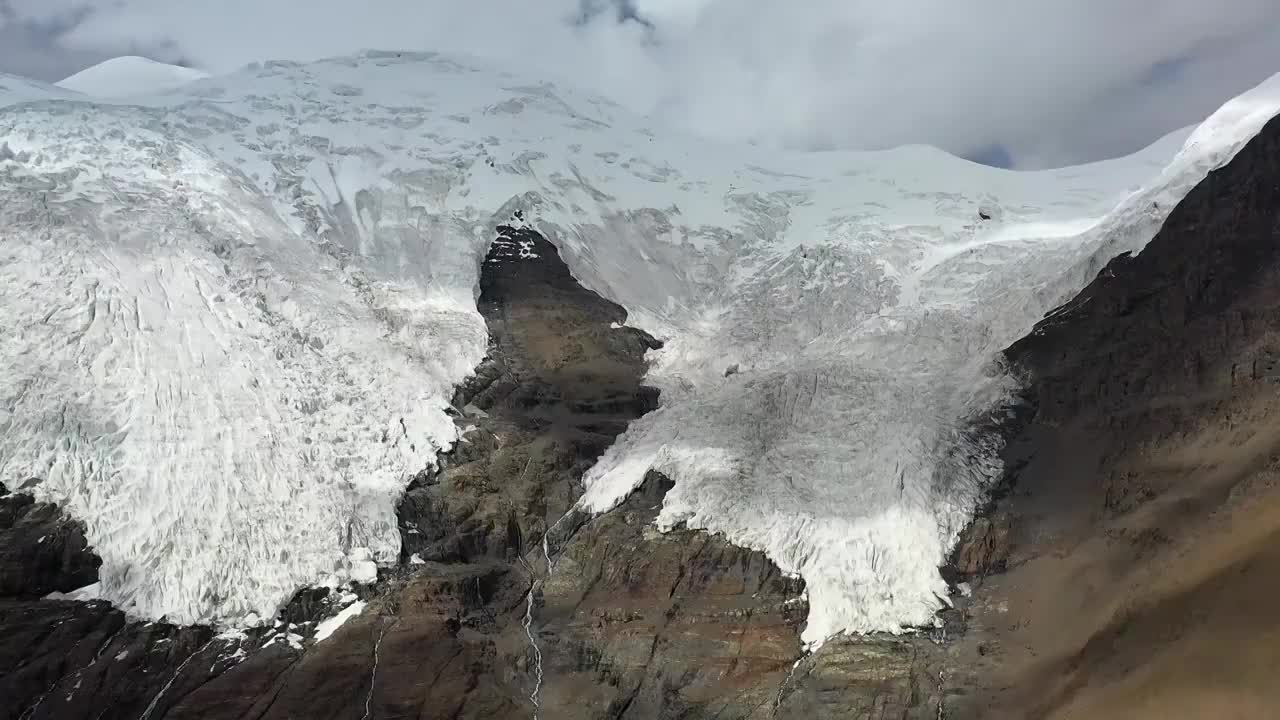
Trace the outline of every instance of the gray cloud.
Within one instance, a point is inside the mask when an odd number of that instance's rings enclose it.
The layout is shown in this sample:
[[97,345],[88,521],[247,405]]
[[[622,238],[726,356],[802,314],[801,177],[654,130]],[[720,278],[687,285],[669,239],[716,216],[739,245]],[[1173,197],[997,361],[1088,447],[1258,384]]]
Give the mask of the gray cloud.
[[[746,140],[804,148],[877,148],[906,143],[930,143],[968,157],[1026,167],[1067,164],[1131,152],[1172,129],[1197,121],[1229,97],[1280,70],[1280,4],[1270,0],[986,0],[795,0],[369,0],[223,0],[9,0],[7,22],[0,30],[0,69],[49,78],[54,71],[127,50],[169,61],[184,59],[217,73],[251,61],[277,57],[311,59],[370,47],[443,50],[484,56],[587,86],[669,123],[715,139]],[[3,41],[13,25],[30,29],[11,45]]]
[[86,51],[63,47],[58,42],[59,37],[75,25],[77,18],[73,16],[65,18],[19,18],[4,3],[0,3],[0,70],[45,81],[55,81],[84,67],[110,57],[100,52]]
[[182,53],[169,42],[142,44],[132,37],[122,36],[112,41],[86,45],[74,42],[66,42],[66,38],[85,22],[95,10],[94,6],[81,0],[0,0],[0,72],[6,72],[52,83],[104,60],[126,54],[146,55],[177,64],[190,65]]

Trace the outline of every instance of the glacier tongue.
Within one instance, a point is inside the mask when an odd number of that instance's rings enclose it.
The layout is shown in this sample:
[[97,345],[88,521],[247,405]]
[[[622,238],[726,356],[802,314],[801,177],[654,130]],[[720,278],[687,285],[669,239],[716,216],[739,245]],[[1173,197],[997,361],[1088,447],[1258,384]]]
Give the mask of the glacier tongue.
[[[900,631],[931,623],[949,591],[937,571],[990,483],[1001,473],[998,439],[974,430],[978,416],[1010,401],[1017,383],[993,364],[995,356],[1083,286],[1117,253],[1139,251],[1155,235],[1167,214],[1209,171],[1224,164],[1280,110],[1280,75],[1228,104],[1193,132],[1164,169],[1097,219],[1005,224],[986,230],[979,221],[924,249],[904,273],[885,260],[903,247],[887,242],[882,252],[857,243],[834,243],[779,255],[737,287],[736,304],[661,351],[650,377],[664,389],[664,407],[635,423],[587,474],[583,508],[599,513],[621,502],[651,467],[677,480],[657,520],[661,527],[687,526],[725,534],[732,542],[766,552],[782,570],[805,578],[811,610],[802,639],[812,648],[838,632]],[[733,364],[734,374],[714,372]]]
[[634,425],[587,476],[583,507],[599,513],[619,503],[653,467],[676,481],[658,521],[722,532],[806,579],[812,609],[804,638],[812,645],[840,631],[898,630],[930,621],[946,589],[936,569],[999,465],[992,439],[965,431],[969,419],[1000,404],[1012,388],[990,359],[1120,251],[1141,249],[1176,202],[1211,169],[1223,163],[1280,107],[1280,79],[1231,103],[1193,134],[1178,133],[1129,158],[1056,171],[1017,173],[981,167],[921,146],[876,153],[782,154],[661,135],[606,101],[462,61],[427,54],[375,53],[308,64],[272,63],[127,104],[77,101],[0,77],[0,319],[13,335],[0,352],[0,481],[44,478],[37,490],[83,519],[103,562],[102,594],[144,616],[234,623],[251,614],[265,618],[300,585],[353,579],[399,551],[393,504],[407,479],[456,438],[443,406],[485,351],[484,323],[474,309],[478,267],[495,225],[519,208],[557,246],[582,284],[627,307],[633,323],[665,339],[649,377],[663,389],[662,408]]
[[409,255],[404,273],[389,272],[340,247],[292,232],[261,196],[201,147],[143,128],[151,120],[130,109],[104,109],[93,124],[55,105],[0,117],[5,136],[40,139],[17,150],[25,159],[0,164],[0,322],[11,334],[0,350],[0,468],[6,481],[42,478],[38,490],[83,520],[103,562],[102,594],[137,614],[180,622],[274,617],[276,607],[302,585],[361,577],[369,559],[392,562],[400,550],[393,509],[406,477],[433,463],[437,451],[453,442],[456,429],[444,410],[453,387],[483,356],[487,339],[470,293],[432,285],[437,266]]

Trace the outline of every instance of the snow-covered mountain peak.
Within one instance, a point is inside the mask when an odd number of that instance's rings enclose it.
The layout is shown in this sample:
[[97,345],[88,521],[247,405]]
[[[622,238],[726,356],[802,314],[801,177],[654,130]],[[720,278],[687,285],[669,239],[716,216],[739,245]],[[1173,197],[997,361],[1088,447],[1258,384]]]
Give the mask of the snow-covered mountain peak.
[[137,56],[123,56],[106,60],[76,73],[54,84],[59,87],[96,98],[121,98],[162,93],[181,87],[197,80],[209,77],[208,73],[190,68],[168,64]]
[[598,97],[464,60],[429,54],[371,52],[307,64],[268,63],[159,94],[90,102],[28,88],[0,94],[0,323],[18,330],[0,354],[0,480],[41,476],[40,491],[84,520],[103,560],[103,592],[140,614],[186,621],[267,617],[299,585],[367,576],[370,561],[391,561],[398,551],[393,504],[406,479],[456,438],[443,405],[485,352],[485,327],[474,306],[479,264],[496,228],[517,212],[553,242],[583,284],[628,308],[631,322],[666,340],[649,377],[663,389],[662,408],[634,425],[588,476],[584,507],[601,512],[618,503],[652,467],[676,480],[660,519],[724,533],[806,579],[811,602],[808,642],[842,631],[891,630],[930,621],[945,587],[936,569],[998,465],[990,439],[966,432],[966,420],[1005,398],[1011,382],[990,368],[992,355],[1084,283],[1114,252],[1141,248],[1185,192],[1250,138],[1280,104],[1276,78],[1222,111],[1192,135],[1176,134],[1129,158],[1047,172],[1019,173],[983,167],[922,146],[872,153],[791,154],[709,143],[664,131]]

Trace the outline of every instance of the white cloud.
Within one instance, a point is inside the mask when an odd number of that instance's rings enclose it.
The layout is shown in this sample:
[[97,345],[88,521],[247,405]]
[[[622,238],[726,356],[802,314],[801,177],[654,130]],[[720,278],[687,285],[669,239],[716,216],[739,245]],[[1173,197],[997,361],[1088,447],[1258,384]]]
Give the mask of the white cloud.
[[80,21],[59,39],[63,47],[83,52],[139,47],[162,59],[184,58],[215,72],[267,58],[309,59],[372,47],[467,52],[565,77],[672,123],[711,137],[811,147],[874,148],[914,142],[935,144],[962,155],[1001,145],[1022,165],[1064,164],[1125,152],[1208,113],[1221,101],[1280,69],[1280,4],[1272,0],[978,0],[962,3],[944,0],[628,0],[626,13],[619,13],[617,0],[244,0],[9,0],[15,16],[50,21],[75,16]]

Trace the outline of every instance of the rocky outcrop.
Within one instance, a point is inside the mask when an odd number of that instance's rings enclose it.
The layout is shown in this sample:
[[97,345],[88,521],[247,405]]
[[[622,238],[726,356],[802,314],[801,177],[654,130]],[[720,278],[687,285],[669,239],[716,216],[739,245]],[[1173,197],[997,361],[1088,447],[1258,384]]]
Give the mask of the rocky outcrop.
[[985,576],[992,573],[1002,572],[1006,569],[1010,547],[1010,533],[1011,517],[1002,509],[975,518],[963,532],[953,553],[949,569],[957,578],[964,579]]
[[53,504],[37,502],[32,495],[23,492],[12,493],[0,483],[0,597],[35,598],[54,592],[67,592],[96,582],[100,560],[89,551],[82,525],[66,519]]
[[491,340],[491,353],[454,398],[463,428],[472,428],[453,452],[443,456],[441,471],[419,477],[407,491],[399,509],[405,558],[451,563],[490,559],[517,562],[539,545],[547,528],[566,514],[581,493],[580,476],[632,421],[657,406],[657,390],[639,384],[645,370],[644,353],[659,344],[641,331],[621,326],[627,317],[622,308],[581,287],[571,275],[552,244],[533,231],[504,227],[483,264],[478,305],[487,322]]

